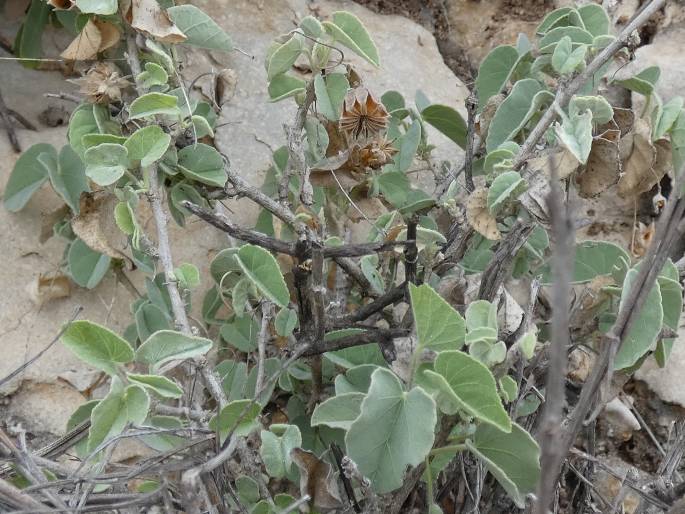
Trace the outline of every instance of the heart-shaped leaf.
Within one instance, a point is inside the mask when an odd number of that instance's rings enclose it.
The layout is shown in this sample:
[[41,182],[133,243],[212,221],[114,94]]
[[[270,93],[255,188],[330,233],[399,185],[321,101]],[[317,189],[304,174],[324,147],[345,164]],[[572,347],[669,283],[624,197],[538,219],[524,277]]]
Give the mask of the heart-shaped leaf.
[[132,362],[134,355],[133,349],[127,341],[105,327],[89,321],[80,320],[70,323],[61,338],[62,343],[74,353],[78,358],[91,365],[106,372],[112,376],[116,375],[117,365]]
[[249,244],[241,246],[236,259],[243,272],[265,296],[278,305],[283,308],[287,307],[290,300],[290,295],[284,279],[277,262],[273,256],[266,250],[260,247]]

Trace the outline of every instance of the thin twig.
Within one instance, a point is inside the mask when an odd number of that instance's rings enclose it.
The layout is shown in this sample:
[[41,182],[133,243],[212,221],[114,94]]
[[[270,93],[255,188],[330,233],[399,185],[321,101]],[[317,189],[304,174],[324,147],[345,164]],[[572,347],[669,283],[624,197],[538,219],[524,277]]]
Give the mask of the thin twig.
[[464,165],[465,184],[467,192],[470,193],[475,190],[472,173],[475,141],[475,118],[477,113],[478,105],[477,95],[475,89],[469,94],[465,102],[468,116],[467,127],[466,153]]
[[11,117],[7,106],[5,103],[0,91],[0,118],[4,123],[8,138],[15,153],[21,153],[22,150],[16,135]]
[[534,514],[545,514],[554,497],[556,485],[556,471],[567,454],[560,452],[557,442],[565,403],[565,380],[568,349],[570,345],[569,320],[569,301],[571,297],[571,281],[574,263],[574,241],[575,233],[569,207],[564,200],[556,168],[552,165],[551,174],[551,190],[548,200],[549,209],[552,214],[552,224],[554,240],[553,258],[552,265],[554,278],[550,362],[547,374],[545,404],[539,437],[541,445],[541,474],[538,486],[538,500],[535,505]]
[[255,390],[261,390],[263,385],[264,375],[264,364],[266,357],[266,345],[269,335],[268,329],[270,321],[273,315],[273,304],[268,301],[262,302],[262,314],[261,327],[258,339],[258,355],[257,372],[255,386]]

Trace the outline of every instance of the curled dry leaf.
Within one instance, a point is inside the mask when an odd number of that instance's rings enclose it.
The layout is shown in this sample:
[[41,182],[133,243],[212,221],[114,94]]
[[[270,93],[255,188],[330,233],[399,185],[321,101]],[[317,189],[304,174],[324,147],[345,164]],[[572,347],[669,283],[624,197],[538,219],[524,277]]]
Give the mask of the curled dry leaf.
[[38,276],[34,281],[27,285],[26,290],[31,300],[39,307],[51,300],[70,296],[70,279],[64,275],[59,274],[55,275]]
[[487,204],[488,188],[481,187],[473,191],[467,200],[466,209],[467,218],[470,225],[478,232],[489,240],[497,240],[501,239],[501,234],[498,229],[496,219],[489,211]]
[[100,32],[101,38],[101,42],[98,51],[101,52],[117,45],[121,39],[121,32],[117,26],[108,22],[100,20],[95,20],[94,22]]
[[551,177],[551,168],[555,168],[559,179],[563,179],[567,177],[577,170],[580,164],[573,154],[564,147],[559,151],[550,152],[529,160],[528,165],[529,169],[534,170],[542,171],[546,177]]
[[525,209],[540,223],[546,228],[550,228],[550,215],[547,202],[551,190],[549,178],[544,173],[537,173],[528,178],[529,185],[528,190],[523,193],[518,199]]
[[654,237],[655,233],[655,223],[653,222],[648,225],[641,222],[639,222],[637,227],[635,227],[633,237],[631,241],[630,248],[631,251],[634,256],[639,258],[644,256]]
[[231,69],[225,69],[216,74],[214,93],[216,104],[220,107],[231,100],[234,96],[238,80],[238,76],[235,70]]
[[102,43],[102,36],[98,27],[92,19],[89,19],[79,34],[61,54],[61,57],[67,60],[89,60],[95,58],[99,50]]
[[70,9],[73,5],[73,2],[70,0],[47,0],[47,4],[52,6],[53,7],[58,10],[66,10]]
[[341,130],[351,137],[356,139],[362,137],[367,138],[379,133],[387,127],[389,115],[384,105],[375,99],[373,95],[364,87],[359,87],[349,91],[346,96],[344,101],[343,112],[339,123]]
[[85,97],[88,102],[95,103],[108,103],[121,100],[121,90],[129,86],[129,81],[123,78],[118,68],[110,63],[102,62],[98,62],[88,70],[85,76],[78,79],[69,80],[71,82],[80,86],[79,90]]
[[71,220],[72,231],[91,249],[113,258],[130,260],[122,251],[127,245],[127,237],[117,228],[113,213],[118,199],[104,190],[92,193],[82,193],[80,199],[80,214]]
[[615,139],[621,133],[617,130],[608,130],[603,135],[608,137],[600,137],[593,139],[592,146],[585,169],[576,179],[578,186],[578,191],[581,197],[588,198],[594,197],[605,191],[618,182],[621,171],[621,163],[619,153],[619,146]]
[[181,43],[187,39],[186,35],[171,21],[166,11],[162,9],[156,0],[131,0],[130,22],[132,27],[157,41],[170,44]]
[[662,178],[655,172],[654,167],[656,160],[657,151],[651,140],[651,130],[648,122],[642,119],[638,119],[635,123],[633,134],[633,146],[631,154],[626,160],[623,167],[623,174],[618,182],[618,195],[623,198],[634,197],[648,190]]
[[318,458],[314,453],[298,448],[293,448],[290,453],[291,458],[300,470],[300,490],[302,496],[309,495],[311,499],[309,505],[321,511],[326,511],[339,508],[343,506],[336,477],[332,467],[330,464]]

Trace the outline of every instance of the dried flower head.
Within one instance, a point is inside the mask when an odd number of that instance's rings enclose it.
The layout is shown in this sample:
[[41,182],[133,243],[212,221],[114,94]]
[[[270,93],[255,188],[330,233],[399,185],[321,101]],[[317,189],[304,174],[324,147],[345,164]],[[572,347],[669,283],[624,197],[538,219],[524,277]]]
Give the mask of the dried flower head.
[[358,87],[348,92],[345,98],[343,112],[340,122],[340,128],[349,136],[356,138],[362,136],[366,138],[377,134],[387,127],[388,119],[389,115],[382,103],[378,102],[366,88],[362,87]]
[[393,141],[389,141],[385,136],[380,137],[380,138],[373,140],[360,150],[360,159],[362,164],[367,167],[374,169],[379,169],[384,165],[393,162],[393,156],[398,153],[398,150],[392,146]]
[[80,92],[85,95],[87,101],[93,103],[108,103],[121,100],[121,90],[129,86],[129,81],[122,77],[118,68],[110,63],[98,62],[88,70],[85,76],[70,81],[80,86]]

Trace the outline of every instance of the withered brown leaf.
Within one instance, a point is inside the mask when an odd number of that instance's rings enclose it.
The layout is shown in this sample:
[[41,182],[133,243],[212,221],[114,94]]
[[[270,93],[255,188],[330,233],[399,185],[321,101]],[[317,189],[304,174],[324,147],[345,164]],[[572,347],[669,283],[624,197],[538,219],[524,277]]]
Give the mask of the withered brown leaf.
[[129,81],[123,78],[118,68],[114,64],[103,62],[98,62],[87,71],[85,76],[78,79],[73,79],[69,81],[80,86],[79,91],[85,95],[87,101],[93,103],[108,103],[121,100],[121,91],[130,85]]
[[488,188],[480,187],[471,193],[467,200],[466,207],[467,220],[474,229],[489,240],[497,240],[501,239],[501,234],[497,227],[496,218],[490,212],[487,205]]
[[343,504],[340,494],[336,476],[331,465],[323,460],[319,459],[314,453],[298,448],[291,449],[290,455],[293,461],[298,467],[300,471],[300,491],[302,496],[307,495],[311,498],[309,504],[315,508],[322,511],[326,511],[341,508]]
[[102,37],[99,29],[93,20],[89,19],[81,31],[78,35],[61,54],[61,57],[67,60],[89,60],[95,58],[100,48],[102,41]]
[[[599,137],[593,140],[591,149],[585,169],[576,179],[578,186],[578,191],[581,197],[586,198],[597,196],[618,182],[621,170],[621,162],[619,156],[619,150],[618,143],[607,138]],[[605,131],[604,135],[614,138],[621,133],[617,130]]]
[[651,139],[651,129],[647,120],[639,119],[635,121],[633,133],[633,146],[631,154],[624,163],[624,172],[618,183],[618,193],[620,197],[627,198],[636,196],[648,190],[662,178],[663,174],[659,177],[659,172],[654,169],[657,157],[657,150]]
[[70,288],[71,283],[69,278],[61,274],[55,275],[40,275],[35,280],[28,284],[26,290],[31,300],[39,307],[51,300],[67,297],[71,294]]
[[72,231],[91,249],[114,258],[131,260],[121,251],[127,246],[127,238],[116,226],[113,213],[115,205],[118,201],[116,197],[104,191],[98,191],[91,193],[85,192],[81,194],[80,201],[79,215],[71,219]]
[[185,41],[187,37],[170,19],[166,11],[161,8],[157,0],[131,0],[131,26],[135,29],[147,35],[160,42],[173,44]]

